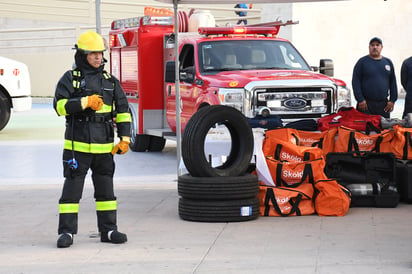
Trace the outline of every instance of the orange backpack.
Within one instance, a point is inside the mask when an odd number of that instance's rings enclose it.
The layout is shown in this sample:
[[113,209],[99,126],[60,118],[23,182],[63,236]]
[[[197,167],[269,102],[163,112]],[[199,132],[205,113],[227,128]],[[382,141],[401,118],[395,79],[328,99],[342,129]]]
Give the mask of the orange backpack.
[[327,179],[325,180],[319,180],[314,184],[315,192],[315,196],[314,201],[316,213],[320,216],[344,216],[348,211],[350,206],[351,200],[351,194],[349,190],[343,186],[338,183],[335,179]]
[[324,172],[325,162],[324,158],[320,158],[313,160],[298,162],[291,162],[281,161],[277,160],[270,156],[269,155],[266,159],[269,171],[276,186],[293,187],[297,187],[303,184],[307,183],[312,184],[316,181],[322,179],[327,179],[327,178]]
[[279,187],[275,187],[263,185],[259,186],[258,198],[260,203],[260,216],[295,216],[310,215],[315,213],[315,210],[312,198],[313,198],[314,190],[312,184],[305,184],[295,188]]
[[353,151],[358,152],[362,151],[385,152],[392,152],[391,143],[393,136],[393,130],[385,130],[379,133],[369,135],[359,131],[349,128],[341,126],[338,130],[338,135],[337,139],[335,143],[335,152],[351,152]]
[[396,158],[404,160],[412,160],[412,128],[405,128],[399,125],[395,125],[393,126],[394,136],[391,143],[393,150],[392,152],[394,153]]

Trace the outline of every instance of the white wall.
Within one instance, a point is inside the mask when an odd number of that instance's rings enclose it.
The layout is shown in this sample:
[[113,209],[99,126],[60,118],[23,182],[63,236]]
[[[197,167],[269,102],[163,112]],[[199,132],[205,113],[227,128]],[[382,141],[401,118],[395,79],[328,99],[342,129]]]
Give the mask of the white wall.
[[[318,65],[321,58],[329,58],[334,60],[335,68],[335,76],[347,82],[350,87],[353,67],[360,57],[368,53],[368,43],[371,37],[378,36],[383,39],[384,48],[382,54],[390,58],[394,62],[396,74],[399,82],[399,74],[402,61],[412,54],[412,37],[410,30],[412,23],[412,0],[350,0],[343,1],[316,3],[274,4],[253,5],[257,10],[261,10],[263,22],[273,21],[277,19],[286,20],[293,19],[300,24],[285,27],[281,29],[279,36],[291,40],[306,59],[312,65]],[[16,2],[0,1],[0,22],[2,26],[0,33],[0,54],[27,63],[32,76],[32,91],[34,96],[52,96],[56,82],[65,70],[70,68],[73,61],[73,52],[70,50],[82,26],[94,24],[94,1],[88,0],[68,1],[46,0],[39,3],[28,0],[23,0]],[[111,20],[115,19],[142,15],[144,5],[158,5],[159,3],[152,0],[126,0],[120,1],[102,1],[102,25],[107,27]],[[28,43],[25,39],[20,42],[22,48],[7,40],[9,36],[23,36],[18,33],[4,33],[6,29],[24,28],[25,26],[30,28],[70,26],[76,29],[70,33],[61,33],[53,37],[54,42],[47,40],[49,47],[33,47],[37,43],[45,43],[36,37]],[[232,16],[232,22],[236,22],[236,17],[230,9],[234,5],[214,5],[212,12],[215,16]],[[187,10],[192,7],[182,5],[182,9]],[[79,3],[85,8],[78,12]],[[67,22],[68,19],[74,19],[74,22]]]

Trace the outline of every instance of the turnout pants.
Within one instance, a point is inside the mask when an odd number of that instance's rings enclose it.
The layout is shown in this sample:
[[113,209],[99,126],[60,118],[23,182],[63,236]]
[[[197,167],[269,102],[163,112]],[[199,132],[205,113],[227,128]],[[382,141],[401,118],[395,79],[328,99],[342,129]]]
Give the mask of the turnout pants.
[[92,179],[94,187],[94,196],[96,204],[97,222],[99,232],[106,232],[112,230],[117,230],[116,218],[117,206],[116,197],[114,196],[113,183],[113,177],[115,168],[112,153],[98,154],[94,154],[74,152],[74,157],[78,165],[77,168],[71,167],[70,164],[73,157],[73,152],[69,150],[64,150],[63,155],[63,167],[65,180],[61,196],[59,200],[59,218],[58,233],[69,233],[76,234],[78,229],[78,222],[79,202],[82,196],[85,178],[89,168],[92,172]]

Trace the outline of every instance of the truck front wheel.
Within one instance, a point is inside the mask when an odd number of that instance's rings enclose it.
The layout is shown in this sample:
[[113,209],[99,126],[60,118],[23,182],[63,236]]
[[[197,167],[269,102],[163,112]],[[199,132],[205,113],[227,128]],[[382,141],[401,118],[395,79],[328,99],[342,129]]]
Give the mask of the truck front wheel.
[[152,152],[157,152],[162,151],[165,146],[166,141],[164,138],[156,136],[152,136],[151,135],[150,142],[148,150]]
[[11,112],[11,107],[7,98],[4,94],[4,93],[0,91],[0,130],[1,130],[6,126],[9,121]]

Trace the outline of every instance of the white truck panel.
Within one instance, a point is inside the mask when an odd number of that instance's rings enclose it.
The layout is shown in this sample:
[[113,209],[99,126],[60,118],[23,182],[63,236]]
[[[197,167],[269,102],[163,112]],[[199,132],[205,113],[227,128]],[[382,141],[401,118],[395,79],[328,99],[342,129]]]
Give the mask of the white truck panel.
[[11,98],[13,110],[16,111],[26,111],[30,110],[32,105],[31,90],[31,86],[29,72],[28,67],[24,63],[20,62],[4,57],[0,57],[0,69],[3,71],[0,74],[0,84],[6,91]]

